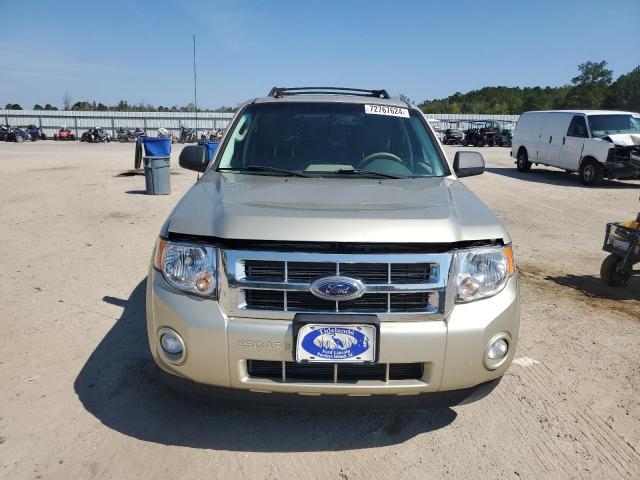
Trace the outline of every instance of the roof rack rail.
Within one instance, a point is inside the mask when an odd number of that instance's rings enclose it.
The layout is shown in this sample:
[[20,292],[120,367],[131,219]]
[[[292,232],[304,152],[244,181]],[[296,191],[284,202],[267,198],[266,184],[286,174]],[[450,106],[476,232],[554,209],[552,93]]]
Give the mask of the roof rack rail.
[[268,96],[275,98],[283,98],[284,96],[299,95],[342,95],[350,95],[371,97],[389,99],[390,97],[388,93],[385,89],[372,90],[368,89],[361,89],[334,87],[295,87],[291,88],[279,87],[273,87],[269,93]]

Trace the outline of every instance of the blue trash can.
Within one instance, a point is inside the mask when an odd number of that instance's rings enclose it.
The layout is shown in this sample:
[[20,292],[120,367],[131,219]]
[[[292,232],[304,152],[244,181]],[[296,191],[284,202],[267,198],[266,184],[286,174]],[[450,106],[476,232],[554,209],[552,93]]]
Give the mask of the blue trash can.
[[137,141],[143,144],[145,152],[145,156],[169,156],[171,152],[171,138],[159,137],[149,137],[141,136]]
[[207,161],[211,161],[219,144],[219,142],[215,141],[201,141],[200,144],[206,146],[207,150]]

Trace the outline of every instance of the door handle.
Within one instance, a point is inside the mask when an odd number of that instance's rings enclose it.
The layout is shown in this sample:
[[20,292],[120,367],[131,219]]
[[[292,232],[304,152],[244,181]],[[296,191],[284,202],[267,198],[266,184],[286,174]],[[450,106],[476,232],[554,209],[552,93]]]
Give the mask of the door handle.
[[549,141],[550,144],[552,142],[552,138],[554,137],[550,136]]
[[562,144],[562,145],[566,145],[565,144],[566,137],[563,137]]

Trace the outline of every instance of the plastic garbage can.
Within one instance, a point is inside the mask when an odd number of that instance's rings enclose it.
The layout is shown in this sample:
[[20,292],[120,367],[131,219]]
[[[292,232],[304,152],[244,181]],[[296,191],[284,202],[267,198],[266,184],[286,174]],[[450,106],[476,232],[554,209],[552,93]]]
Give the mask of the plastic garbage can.
[[217,141],[201,141],[200,144],[205,146],[207,149],[207,160],[209,161],[212,159],[219,144],[219,142]]
[[143,144],[146,157],[147,156],[170,156],[171,152],[171,138],[159,137],[151,137],[141,136],[137,141]]
[[144,163],[145,179],[145,184],[146,194],[151,195],[170,194],[170,156],[143,156]]

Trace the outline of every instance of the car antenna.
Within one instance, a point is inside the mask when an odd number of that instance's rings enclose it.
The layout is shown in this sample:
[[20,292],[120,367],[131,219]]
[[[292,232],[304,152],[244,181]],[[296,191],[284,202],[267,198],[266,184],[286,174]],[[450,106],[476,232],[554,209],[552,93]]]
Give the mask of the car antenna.
[[[193,63],[194,85],[194,95],[195,117],[195,133],[196,141],[198,138],[198,118],[197,95],[197,86],[196,63],[196,39],[195,34],[192,35],[193,41]],[[197,173],[197,180],[199,180],[199,170]]]

